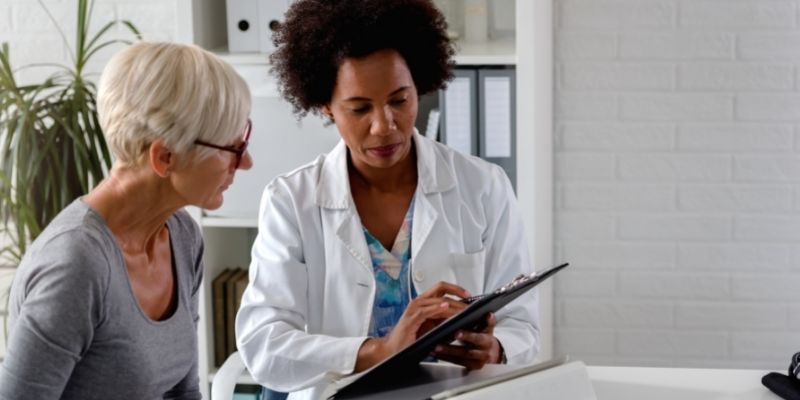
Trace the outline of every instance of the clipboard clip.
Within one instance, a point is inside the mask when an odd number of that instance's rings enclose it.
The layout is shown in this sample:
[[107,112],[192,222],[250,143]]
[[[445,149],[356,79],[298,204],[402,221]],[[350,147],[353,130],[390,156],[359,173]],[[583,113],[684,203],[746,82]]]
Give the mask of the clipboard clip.
[[497,289],[492,292],[482,294],[462,299],[461,302],[468,304],[471,304],[485,297],[490,296],[497,295],[512,291],[518,287],[528,284],[529,282],[547,278],[548,276],[569,265],[568,262],[546,270],[545,270],[528,274],[518,274],[513,280]]
[[474,302],[492,294],[499,294],[504,293],[511,290],[519,285],[523,284],[527,282],[536,277],[536,272],[529,275],[521,274],[517,276],[510,282],[502,286],[491,293],[487,293],[469,297],[459,300],[464,303],[469,304]]

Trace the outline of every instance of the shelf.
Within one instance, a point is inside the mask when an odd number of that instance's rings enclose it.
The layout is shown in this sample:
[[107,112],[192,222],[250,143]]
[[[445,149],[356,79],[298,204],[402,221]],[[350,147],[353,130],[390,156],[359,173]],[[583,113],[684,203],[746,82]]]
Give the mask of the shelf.
[[[484,42],[467,42],[460,40],[455,41],[457,51],[454,58],[457,65],[516,65],[516,45],[513,37],[505,37]],[[227,46],[214,49],[211,51],[230,64],[236,65],[269,66],[268,54],[258,53],[229,53]]]
[[228,46],[212,49],[211,52],[215,54],[227,62],[234,65],[252,65],[269,66],[269,61],[267,54],[255,52],[251,53],[232,53],[228,51]]
[[203,216],[201,220],[201,226],[206,227],[216,227],[239,228],[258,228],[258,222],[256,218],[237,218],[223,217]]
[[466,42],[459,40],[455,41],[457,50],[455,60],[458,65],[516,65],[516,44],[513,37],[506,37],[481,43],[472,42]]

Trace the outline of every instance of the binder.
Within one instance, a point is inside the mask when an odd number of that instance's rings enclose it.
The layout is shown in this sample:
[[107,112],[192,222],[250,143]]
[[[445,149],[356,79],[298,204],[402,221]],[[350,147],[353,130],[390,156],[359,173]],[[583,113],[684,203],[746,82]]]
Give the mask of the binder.
[[439,92],[440,124],[440,140],[452,148],[465,154],[477,156],[502,167],[516,190],[516,116],[515,69],[508,68],[472,67],[474,68],[459,68],[454,71],[455,77],[445,90]]
[[285,14],[289,7],[289,0],[258,0],[259,37],[259,49],[261,53],[270,54],[275,48],[272,39],[276,25],[283,21]]
[[228,43],[229,51],[233,53],[238,52],[258,52],[260,47],[259,38],[259,0],[227,0],[226,3]]
[[227,14],[228,48],[230,52],[259,52],[267,54],[274,50],[272,39],[274,28],[282,21],[289,6],[289,0],[226,0]]
[[565,263],[528,276],[521,276],[516,278],[508,284],[492,292],[478,296],[472,301],[466,309],[446,320],[404,349],[368,370],[359,377],[345,386],[339,389],[333,397],[337,399],[353,398],[376,391],[385,390],[398,386],[402,386],[405,382],[398,377],[398,371],[408,371],[418,367],[420,362],[430,354],[436,345],[451,342],[458,330],[479,330],[485,322],[485,318],[488,313],[493,313],[569,265]]
[[449,84],[446,90],[442,90],[439,97],[440,107],[440,137],[442,142],[457,151],[470,155],[477,155],[478,142],[477,99],[477,71],[470,69],[454,69],[455,78]]
[[508,176],[516,191],[516,116],[515,69],[479,69],[478,73],[479,87],[479,118],[480,124],[478,154],[481,158],[501,166]]

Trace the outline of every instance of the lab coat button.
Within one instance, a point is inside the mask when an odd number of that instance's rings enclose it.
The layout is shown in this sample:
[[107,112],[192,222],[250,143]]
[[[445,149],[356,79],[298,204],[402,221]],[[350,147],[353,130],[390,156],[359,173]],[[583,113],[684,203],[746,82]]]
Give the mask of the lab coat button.
[[417,271],[419,270],[415,271],[414,272],[413,276],[415,281],[420,282],[424,280],[424,275],[422,271]]

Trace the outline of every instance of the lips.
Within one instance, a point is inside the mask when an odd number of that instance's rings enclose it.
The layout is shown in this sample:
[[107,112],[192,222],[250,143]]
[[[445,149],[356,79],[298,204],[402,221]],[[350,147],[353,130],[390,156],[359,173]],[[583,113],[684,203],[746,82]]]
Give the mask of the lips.
[[384,145],[386,146],[373,147],[368,149],[369,152],[380,157],[387,157],[391,156],[400,148],[401,144],[397,143],[398,144]]

